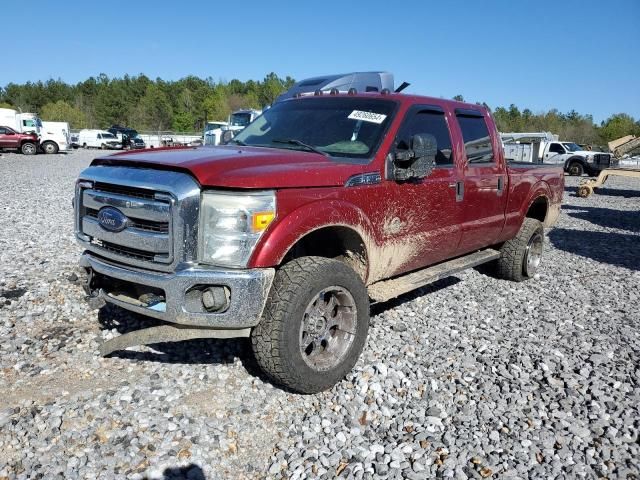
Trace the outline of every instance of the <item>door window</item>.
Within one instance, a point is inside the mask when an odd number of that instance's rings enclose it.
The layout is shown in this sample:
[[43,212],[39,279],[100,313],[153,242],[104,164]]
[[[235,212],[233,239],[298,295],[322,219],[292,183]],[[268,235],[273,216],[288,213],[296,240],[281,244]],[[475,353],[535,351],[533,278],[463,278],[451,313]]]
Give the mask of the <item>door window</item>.
[[3,135],[7,133],[7,130],[5,128],[1,127],[0,128],[0,135]]
[[495,158],[490,135],[484,117],[480,116],[475,116],[460,114],[456,114],[462,132],[468,164],[479,163],[489,163],[494,162]]
[[402,150],[411,148],[411,138],[417,134],[429,134],[434,136],[437,142],[436,165],[441,166],[453,165],[453,159],[450,134],[443,112],[427,109],[419,109],[416,111],[408,113],[404,123],[396,140],[396,148]]
[[558,143],[553,143],[550,145],[549,152],[552,153],[564,154],[565,152],[564,148]]

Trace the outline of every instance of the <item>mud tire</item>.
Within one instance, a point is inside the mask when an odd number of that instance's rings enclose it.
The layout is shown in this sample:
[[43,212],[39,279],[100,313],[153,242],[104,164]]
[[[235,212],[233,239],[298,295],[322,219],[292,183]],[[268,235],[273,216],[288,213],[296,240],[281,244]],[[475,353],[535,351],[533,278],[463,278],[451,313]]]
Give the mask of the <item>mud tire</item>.
[[[357,362],[366,341],[369,322],[369,300],[366,288],[357,273],[343,262],[327,258],[307,256],[292,260],[277,271],[270,291],[261,321],[252,331],[251,336],[252,349],[258,365],[272,381],[293,391],[307,394],[320,392],[330,388],[344,378]],[[313,298],[331,286],[337,286],[349,293],[355,305],[355,330],[350,345],[337,364],[331,368],[320,371],[310,367],[303,357],[300,334],[302,323],[309,305]]]
[[568,173],[572,176],[582,176],[584,173],[584,168],[582,164],[578,162],[574,161],[569,164],[568,169]]
[[542,248],[544,241],[544,231],[542,223],[538,220],[531,218],[525,218],[523,223],[516,237],[504,243],[500,250],[501,256],[496,262],[496,275],[500,278],[517,282],[523,281],[533,277],[535,275],[538,265],[533,266],[527,263],[532,250],[532,242],[542,241],[540,248]]

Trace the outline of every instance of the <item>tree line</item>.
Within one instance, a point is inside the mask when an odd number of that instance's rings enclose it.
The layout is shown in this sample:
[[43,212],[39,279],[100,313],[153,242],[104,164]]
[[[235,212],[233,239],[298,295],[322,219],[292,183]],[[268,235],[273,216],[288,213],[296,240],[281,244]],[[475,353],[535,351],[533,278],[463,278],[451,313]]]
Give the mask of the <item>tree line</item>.
[[[202,130],[206,121],[225,120],[231,112],[239,108],[259,108],[272,104],[276,97],[295,83],[294,79],[288,76],[283,78],[272,72],[261,81],[249,80],[245,82],[235,79],[228,82],[189,76],[176,81],[153,80],[144,75],[110,78],[104,73],[73,85],[55,79],[22,84],[10,83],[0,89],[0,107],[21,109],[26,112],[38,112],[44,120],[69,122],[72,128],[104,128],[114,124],[122,124],[141,130],[165,131],[170,130],[182,132]],[[604,145],[609,141],[629,134],[640,136],[640,121],[625,113],[614,114],[597,125],[591,115],[578,113],[574,110],[564,114],[556,109],[535,113],[526,107],[522,110],[512,104],[508,107],[497,107],[492,111],[499,130],[503,132],[548,131],[559,135],[561,140],[568,140],[583,144]],[[453,99],[464,100],[460,94]]]
[[205,121],[225,120],[231,112],[239,108],[258,108],[272,103],[279,94],[292,86],[295,81],[290,77],[282,78],[271,72],[261,81],[240,81],[236,79],[227,82],[188,76],[176,81],[153,80],[144,75],[131,76],[126,75],[122,78],[110,78],[104,73],[73,85],[55,79],[22,84],[10,83],[0,90],[0,108],[18,108],[25,112],[37,112],[43,120],[56,121],[68,121],[72,129],[91,128],[104,128],[114,124],[130,126],[139,130],[190,132],[203,130]]

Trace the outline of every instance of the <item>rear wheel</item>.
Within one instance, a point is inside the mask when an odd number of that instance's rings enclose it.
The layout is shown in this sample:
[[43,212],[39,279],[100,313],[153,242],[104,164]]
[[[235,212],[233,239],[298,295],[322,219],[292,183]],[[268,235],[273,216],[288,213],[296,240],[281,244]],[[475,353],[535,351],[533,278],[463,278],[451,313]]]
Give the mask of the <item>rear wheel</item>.
[[580,187],[579,185],[577,192],[578,196],[582,198],[586,198],[591,195],[593,192],[593,188],[587,185],[581,185]]
[[354,366],[365,344],[369,320],[369,300],[365,286],[355,271],[341,261],[318,257],[303,257],[285,264],[276,274],[262,319],[252,332],[251,338],[253,351],[258,364],[268,376],[276,382],[292,390],[303,393],[316,393],[330,388],[342,379]]
[[26,155],[35,155],[37,149],[35,144],[34,143],[26,142],[21,145],[21,152]]
[[522,226],[516,237],[504,243],[500,250],[501,256],[497,261],[497,275],[501,278],[519,282],[533,277],[537,271],[541,262],[544,243],[544,232],[542,223],[538,220],[530,218],[525,218]]
[[43,151],[47,154],[54,154],[58,153],[59,149],[57,144],[53,142],[47,141],[49,142],[45,142],[42,146]]
[[582,164],[578,162],[573,162],[569,165],[568,170],[570,175],[575,176],[582,176],[584,172],[584,168]]

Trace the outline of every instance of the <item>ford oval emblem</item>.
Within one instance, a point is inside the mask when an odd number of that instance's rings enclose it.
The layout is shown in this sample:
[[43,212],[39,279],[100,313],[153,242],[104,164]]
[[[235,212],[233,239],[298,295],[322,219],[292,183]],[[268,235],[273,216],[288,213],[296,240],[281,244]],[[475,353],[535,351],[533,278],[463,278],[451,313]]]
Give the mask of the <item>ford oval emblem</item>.
[[128,223],[128,218],[121,212],[117,209],[112,207],[105,207],[100,209],[97,216],[99,225],[104,229],[111,232],[119,232],[125,229]]

